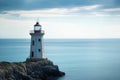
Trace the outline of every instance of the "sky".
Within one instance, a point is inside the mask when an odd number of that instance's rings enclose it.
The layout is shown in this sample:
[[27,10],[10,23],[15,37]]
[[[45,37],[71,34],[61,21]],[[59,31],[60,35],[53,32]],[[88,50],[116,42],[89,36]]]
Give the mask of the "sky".
[[120,38],[120,0],[0,0],[0,38],[30,38],[29,32],[31,31],[29,30],[33,30],[33,27],[37,20],[42,26],[42,28],[45,32],[45,38],[63,38],[72,39],[91,38]]

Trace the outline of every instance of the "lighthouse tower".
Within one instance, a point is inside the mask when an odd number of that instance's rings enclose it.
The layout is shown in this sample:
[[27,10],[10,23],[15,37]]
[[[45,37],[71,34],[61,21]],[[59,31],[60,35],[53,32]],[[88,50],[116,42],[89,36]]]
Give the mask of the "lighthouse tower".
[[44,57],[44,51],[43,53],[44,49],[43,51],[44,48],[43,43],[43,39],[44,31],[42,30],[42,26],[38,23],[40,22],[36,22],[36,24],[34,26],[34,30],[33,30],[30,32],[31,38],[30,53],[30,59],[43,59]]

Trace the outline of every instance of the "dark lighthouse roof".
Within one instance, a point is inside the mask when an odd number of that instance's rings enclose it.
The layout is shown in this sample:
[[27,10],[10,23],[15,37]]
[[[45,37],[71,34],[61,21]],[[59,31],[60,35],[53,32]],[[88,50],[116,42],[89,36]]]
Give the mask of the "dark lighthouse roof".
[[35,22],[37,23],[33,26],[42,26],[38,23],[40,22]]

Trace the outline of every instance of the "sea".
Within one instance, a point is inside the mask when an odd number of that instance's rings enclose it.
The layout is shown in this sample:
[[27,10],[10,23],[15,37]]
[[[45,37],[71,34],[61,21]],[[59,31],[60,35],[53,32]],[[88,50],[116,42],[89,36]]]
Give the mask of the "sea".
[[[66,73],[66,75],[55,80],[120,80],[120,39],[45,39],[44,42],[44,47],[45,57],[46,57],[54,62],[54,64],[58,65],[60,70]],[[30,39],[0,39],[0,61],[19,62],[25,61],[28,56],[29,58],[30,50]]]

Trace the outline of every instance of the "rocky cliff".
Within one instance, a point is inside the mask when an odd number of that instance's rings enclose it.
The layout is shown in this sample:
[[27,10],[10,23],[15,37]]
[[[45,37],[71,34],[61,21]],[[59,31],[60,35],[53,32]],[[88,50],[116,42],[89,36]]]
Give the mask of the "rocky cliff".
[[58,66],[53,64],[53,62],[49,60],[45,59],[42,60],[41,60],[34,62],[30,61],[22,62],[17,62],[13,63],[7,62],[0,62],[0,80],[46,80],[50,77],[59,77],[65,75],[65,73],[60,71],[59,70]]

